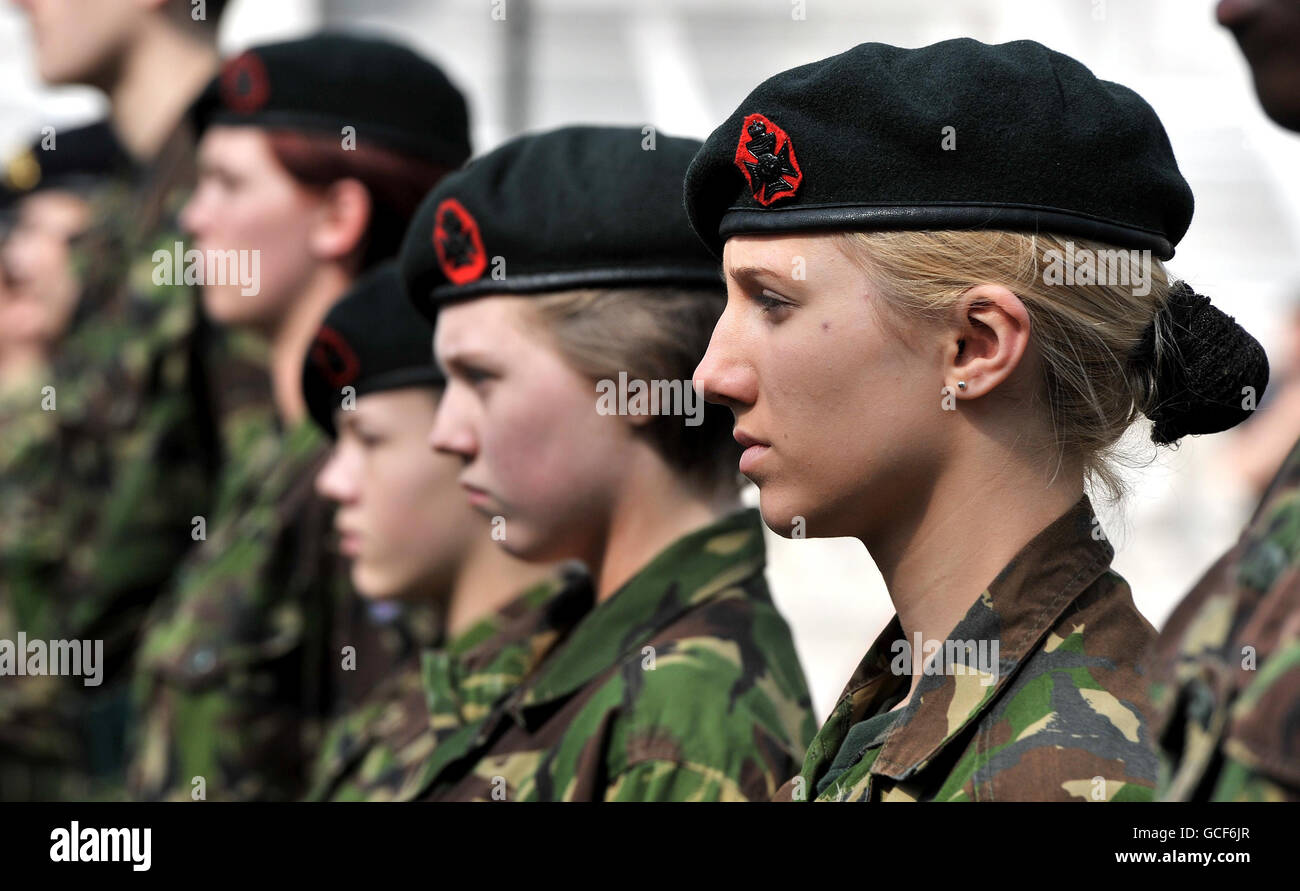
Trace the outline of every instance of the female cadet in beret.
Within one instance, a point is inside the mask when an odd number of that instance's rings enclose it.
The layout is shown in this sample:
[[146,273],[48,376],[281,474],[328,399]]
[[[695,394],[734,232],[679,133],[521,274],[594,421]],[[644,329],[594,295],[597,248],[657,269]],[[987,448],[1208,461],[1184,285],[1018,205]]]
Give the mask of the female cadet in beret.
[[472,729],[439,744],[427,766],[424,797],[434,800],[728,800],[769,798],[797,763],[813,730],[809,698],[788,627],[772,603],[763,577],[764,547],[757,511],[740,508],[728,418],[697,399],[688,380],[724,300],[716,263],[692,237],[681,206],[679,182],[698,143],[629,128],[572,127],[516,139],[448,177],[427,197],[408,234],[400,260],[412,299],[437,322],[434,347],[449,381],[430,435],[433,446],[464,463],[460,481],[506,551],[531,562],[579,559],[590,571],[597,604],[568,634],[555,640],[523,685]]
[[151,613],[137,657],[136,701],[139,717],[129,782],[133,795],[146,798],[278,799],[300,797],[322,720],[355,698],[389,666],[380,635],[368,624],[328,546],[329,504],[313,494],[313,480],[328,445],[307,414],[301,384],[303,361],[327,311],[363,270],[394,254],[421,194],[469,155],[465,101],[437,67],[406,49],[380,40],[326,34],[253,49],[228,62],[190,111],[199,135],[199,184],[181,216],[208,270],[221,269],[226,278],[203,281],[203,307],[213,321],[265,343],[273,415],[256,405],[232,421],[226,435],[228,458],[215,515],[196,519],[195,546],[168,594]]
[[1154,636],[1110,562],[1113,555],[1084,488],[1117,495],[1111,450],[1140,413],[1151,419],[1156,443],[1226,428],[1243,418],[1242,395],[1259,397],[1268,368],[1254,339],[1182,283],[1171,283],[1163,265],[1190,222],[1192,199],[1155,113],[1134,92],[1096,79],[1082,64],[1030,41],[991,46],[963,38],[913,50],[872,44],[780,74],[759,86],[709,139],[687,173],[686,200],[695,229],[723,258],[729,300],[694,379],[709,399],[731,407],[745,452],[738,467],[760,487],[763,519],[780,535],[854,536],[865,544],[885,579],[897,614],[862,660],[781,797],[806,800],[1146,800],[1156,783],[1149,701],[1136,661]]
[[541,639],[572,623],[590,606],[591,590],[582,571],[557,571],[513,559],[493,541],[487,522],[470,508],[456,479],[460,464],[455,458],[431,452],[428,437],[444,382],[431,356],[432,327],[407,300],[394,264],[386,263],[360,280],[328,314],[309,350],[303,371],[303,392],[313,419],[335,444],[316,478],[316,490],[336,504],[335,523],[357,593],[370,600],[413,608],[433,606],[439,627],[437,647],[423,654],[428,673],[445,675],[449,686],[426,697],[419,660],[414,652],[351,713],[334,722],[320,749],[310,797],[319,800],[401,800],[415,792],[420,768],[439,740],[488,708],[529,670]]

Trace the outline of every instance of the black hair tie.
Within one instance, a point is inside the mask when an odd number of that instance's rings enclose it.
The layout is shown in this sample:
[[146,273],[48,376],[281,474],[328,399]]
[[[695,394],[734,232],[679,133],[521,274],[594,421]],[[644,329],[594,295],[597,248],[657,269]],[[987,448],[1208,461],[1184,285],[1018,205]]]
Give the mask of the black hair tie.
[[[1247,419],[1263,395],[1269,376],[1268,358],[1258,341],[1228,315],[1212,305],[1209,298],[1195,293],[1184,281],[1174,282],[1167,302],[1149,326],[1133,356],[1133,362],[1156,365],[1155,406],[1146,413],[1153,423],[1152,440],[1159,445],[1171,445],[1186,435],[1225,431]],[[1158,363],[1154,363],[1157,326],[1161,329],[1166,342],[1173,345]]]

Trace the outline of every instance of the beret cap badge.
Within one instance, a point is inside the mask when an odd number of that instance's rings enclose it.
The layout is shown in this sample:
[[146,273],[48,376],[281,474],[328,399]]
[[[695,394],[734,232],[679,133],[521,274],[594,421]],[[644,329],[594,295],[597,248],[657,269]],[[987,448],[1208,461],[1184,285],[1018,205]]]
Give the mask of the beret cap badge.
[[734,162],[745,177],[755,200],[766,207],[782,198],[793,196],[802,183],[803,175],[794,152],[792,141],[785,131],[761,114],[750,114],[744,120]]
[[356,380],[360,372],[360,362],[356,353],[344,337],[331,327],[323,326],[319,330],[310,351],[310,357],[323,378],[333,387],[337,389],[347,385]]
[[487,268],[487,258],[478,224],[465,208],[455,198],[447,198],[438,207],[435,213],[435,224],[433,239],[439,262],[448,280],[457,285],[464,285],[479,279]]
[[237,113],[248,114],[256,111],[266,104],[270,95],[269,77],[264,63],[256,53],[249,51],[229,61],[222,72],[220,85],[222,102],[226,106]]

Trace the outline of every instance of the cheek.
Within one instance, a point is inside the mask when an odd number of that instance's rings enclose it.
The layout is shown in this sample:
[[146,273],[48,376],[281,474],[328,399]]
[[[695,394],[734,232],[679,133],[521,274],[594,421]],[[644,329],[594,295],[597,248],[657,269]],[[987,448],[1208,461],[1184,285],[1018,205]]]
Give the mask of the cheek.
[[[214,227],[198,247],[204,250],[221,250],[257,251],[257,263],[253,266],[251,256],[245,262],[249,272],[257,271],[256,293],[244,294],[242,284],[204,285],[204,298],[209,310],[220,322],[245,324],[273,320],[297,295],[297,291],[313,264],[308,239],[309,208],[289,194],[281,194],[278,200],[266,200],[261,196],[256,200],[232,202],[222,224]],[[223,216],[219,208],[216,215],[219,220]]]
[[535,387],[514,393],[493,422],[484,444],[484,456],[492,470],[505,501],[523,507],[550,511],[569,501],[580,500],[603,480],[602,472],[611,462],[611,451],[622,419],[598,415],[594,385],[588,398],[576,385],[550,388]]

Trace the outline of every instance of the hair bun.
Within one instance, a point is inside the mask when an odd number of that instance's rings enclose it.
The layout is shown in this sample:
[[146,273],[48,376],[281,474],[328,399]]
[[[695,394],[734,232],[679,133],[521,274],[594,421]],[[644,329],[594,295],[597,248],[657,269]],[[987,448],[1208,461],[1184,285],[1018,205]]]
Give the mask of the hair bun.
[[[1258,341],[1228,315],[1212,305],[1209,298],[1195,293],[1184,281],[1176,281],[1170,290],[1168,301],[1148,330],[1134,357],[1137,361],[1153,361],[1157,325],[1161,328],[1162,340],[1169,345],[1154,369],[1155,385],[1151,408],[1145,413],[1153,422],[1152,440],[1159,445],[1171,445],[1185,435],[1214,433],[1226,430],[1247,419],[1262,396],[1269,378],[1268,358]],[[1253,389],[1253,398],[1247,401],[1248,387]]]

